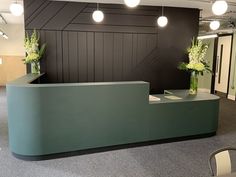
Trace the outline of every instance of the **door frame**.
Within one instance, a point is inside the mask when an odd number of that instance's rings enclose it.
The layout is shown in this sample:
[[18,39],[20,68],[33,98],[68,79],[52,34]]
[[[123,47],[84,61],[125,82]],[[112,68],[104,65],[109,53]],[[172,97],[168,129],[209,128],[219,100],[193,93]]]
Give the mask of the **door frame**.
[[234,33],[231,33],[227,34],[219,34],[217,38],[215,38],[214,43],[214,51],[213,58],[212,73],[211,90],[211,94],[215,94],[215,81],[216,67],[217,55],[218,49],[219,37],[230,36],[231,36],[231,40],[230,55],[229,67],[228,78],[227,90],[226,97],[227,98],[229,93],[230,81],[231,65],[232,59],[232,55],[234,40],[233,42],[234,37]]

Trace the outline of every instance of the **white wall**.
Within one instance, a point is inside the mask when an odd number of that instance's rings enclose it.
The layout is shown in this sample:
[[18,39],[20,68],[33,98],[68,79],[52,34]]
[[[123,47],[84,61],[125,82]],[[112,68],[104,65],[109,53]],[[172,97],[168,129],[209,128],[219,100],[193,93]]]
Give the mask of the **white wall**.
[[24,25],[22,24],[18,25],[20,24],[10,24],[4,25],[6,24],[0,24],[0,29],[8,35],[9,39],[7,40],[0,36],[0,55],[3,56],[23,56],[25,55],[24,44]]

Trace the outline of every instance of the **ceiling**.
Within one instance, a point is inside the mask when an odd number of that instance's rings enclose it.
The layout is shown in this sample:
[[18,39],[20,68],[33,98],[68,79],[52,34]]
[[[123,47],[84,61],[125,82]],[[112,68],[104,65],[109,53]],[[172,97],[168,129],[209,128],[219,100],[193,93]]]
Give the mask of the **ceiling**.
[[[14,1],[12,0],[0,0],[0,15],[5,19],[8,24],[23,24],[24,19],[23,15],[19,17],[14,16],[9,12],[9,8],[10,4]],[[5,24],[3,20],[0,16],[0,24]],[[23,4],[23,0],[18,0],[19,3]]]
[[[207,32],[212,33],[209,29],[209,21],[211,21],[217,19],[221,21],[222,27],[222,28],[226,29],[230,28],[229,25],[231,21],[236,23],[236,0],[227,0],[229,7],[228,12],[223,16],[214,16],[211,10],[212,2],[212,0],[141,0],[141,5],[160,6],[182,7],[191,8],[198,8],[202,10],[201,12],[200,25],[200,31],[205,33]],[[9,12],[9,5],[11,4],[12,0],[0,0],[1,2],[0,13],[5,19],[9,24],[23,24],[23,16],[19,17],[17,17],[5,12]],[[104,3],[119,4],[123,4],[123,0],[71,0],[56,0],[59,1],[68,1],[81,2]],[[0,24],[4,22],[3,21],[0,16]],[[23,3],[23,0],[17,0],[21,3]]]

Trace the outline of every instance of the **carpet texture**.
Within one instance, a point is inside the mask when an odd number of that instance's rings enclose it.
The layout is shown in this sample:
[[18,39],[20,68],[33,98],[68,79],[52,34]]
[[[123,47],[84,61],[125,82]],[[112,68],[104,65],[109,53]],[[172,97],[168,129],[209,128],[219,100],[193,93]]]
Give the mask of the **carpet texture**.
[[211,175],[208,166],[208,158],[210,153],[215,150],[227,146],[236,146],[236,105],[234,101],[223,99],[221,99],[220,108],[220,115],[219,130],[216,136],[208,138],[193,140],[171,143],[154,145],[134,148],[111,151],[65,158],[51,160],[31,162],[24,161],[14,158],[9,150],[8,145],[7,114],[7,104],[5,88],[0,88],[0,172],[0,177],[207,177]]

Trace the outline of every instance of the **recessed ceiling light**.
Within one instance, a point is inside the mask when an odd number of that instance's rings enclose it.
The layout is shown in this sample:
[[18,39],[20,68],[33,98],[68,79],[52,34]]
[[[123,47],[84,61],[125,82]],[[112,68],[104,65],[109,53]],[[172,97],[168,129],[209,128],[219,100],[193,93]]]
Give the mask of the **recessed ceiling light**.
[[14,2],[10,5],[10,9],[9,7],[11,13],[15,16],[21,16],[23,14],[24,10],[22,5],[16,1]]

